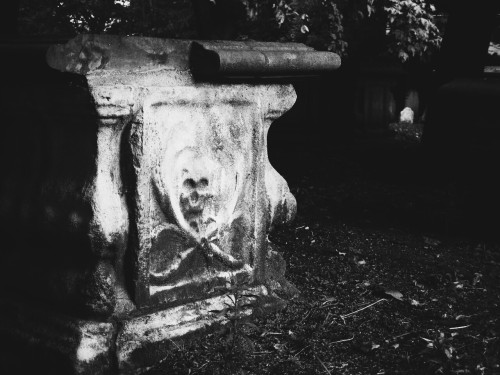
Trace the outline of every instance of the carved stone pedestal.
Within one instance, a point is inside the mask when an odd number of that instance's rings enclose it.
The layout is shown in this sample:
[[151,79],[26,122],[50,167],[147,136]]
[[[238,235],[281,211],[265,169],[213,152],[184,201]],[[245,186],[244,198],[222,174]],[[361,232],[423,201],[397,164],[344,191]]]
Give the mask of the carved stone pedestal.
[[273,225],[292,220],[297,207],[286,183],[268,161],[266,138],[270,124],[292,106],[296,98],[293,87],[275,78],[312,74],[336,68],[340,62],[335,54],[315,51],[298,44],[178,41],[149,38],[82,35],[63,45],[53,45],[47,52],[47,63],[54,69],[20,82],[6,79],[4,112],[13,113],[11,126],[2,140],[4,153],[13,161],[6,169],[0,205],[3,238],[8,239],[4,257],[10,269],[2,275],[4,283],[12,283],[2,300],[2,317],[0,328],[10,342],[43,350],[55,363],[79,373],[140,373],[161,360],[171,341],[222,321],[210,311],[222,309],[225,298],[219,289],[234,279],[279,305],[282,298],[288,298],[297,291],[284,278],[285,264],[279,254],[271,250],[266,235]]

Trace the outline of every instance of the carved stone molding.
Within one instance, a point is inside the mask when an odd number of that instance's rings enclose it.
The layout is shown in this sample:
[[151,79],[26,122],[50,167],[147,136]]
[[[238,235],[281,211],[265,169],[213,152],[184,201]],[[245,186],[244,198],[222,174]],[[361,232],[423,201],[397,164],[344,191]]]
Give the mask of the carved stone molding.
[[[280,295],[297,292],[284,278],[285,263],[266,238],[272,226],[293,220],[297,204],[285,181],[268,161],[267,133],[274,120],[291,108],[297,98],[293,87],[284,81],[292,76],[316,74],[337,68],[341,62],[336,54],[315,51],[304,45],[255,42],[199,42],[136,37],[83,35],[48,49],[46,59],[52,70],[44,81],[4,84],[4,112],[20,113],[20,126],[8,129],[4,150],[14,161],[1,184],[0,216],[2,220],[2,235],[13,242],[4,255],[12,270],[1,276],[6,282],[16,279],[15,266],[22,263],[24,273],[34,278],[17,281],[6,301],[4,311],[15,310],[29,323],[26,330],[18,329],[19,319],[0,327],[0,331],[43,345],[45,339],[64,343],[64,334],[50,335],[52,310],[73,329],[66,332],[73,345],[57,344],[58,350],[72,360],[74,372],[91,373],[99,365],[118,366],[122,372],[136,373],[149,366],[137,360],[143,347],[154,345],[159,356],[168,341],[220,321],[209,310],[224,303],[219,288],[234,279],[247,280],[255,293],[265,295],[280,304]],[[33,314],[22,310],[32,302],[41,313]],[[149,339],[139,336],[150,330],[155,333]],[[39,323],[43,329],[30,329]]]

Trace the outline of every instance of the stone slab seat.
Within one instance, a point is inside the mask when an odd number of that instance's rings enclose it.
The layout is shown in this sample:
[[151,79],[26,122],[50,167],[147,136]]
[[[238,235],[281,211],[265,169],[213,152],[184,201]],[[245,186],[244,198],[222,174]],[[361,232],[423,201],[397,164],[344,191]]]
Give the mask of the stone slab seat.
[[8,79],[1,89],[4,113],[10,114],[2,141],[4,156],[10,158],[1,183],[0,214],[3,238],[8,245],[2,255],[7,266],[1,281],[12,284],[1,300],[0,332],[12,343],[9,358],[15,358],[15,348],[28,347],[39,353],[53,353],[46,357],[75,373],[141,373],[165,358],[171,342],[225,321],[213,311],[222,310],[227,297],[221,294],[225,285],[236,282],[263,298],[268,309],[279,308],[298,291],[285,278],[285,262],[266,237],[273,226],[293,220],[297,204],[285,181],[267,160],[267,133],[272,122],[292,107],[296,98],[290,79],[330,72],[341,64],[335,53],[316,51],[303,45],[259,42],[195,41],[101,35],[81,35],[63,44],[52,45],[46,52],[46,62],[53,69],[47,80],[24,79],[20,70],[18,79]]

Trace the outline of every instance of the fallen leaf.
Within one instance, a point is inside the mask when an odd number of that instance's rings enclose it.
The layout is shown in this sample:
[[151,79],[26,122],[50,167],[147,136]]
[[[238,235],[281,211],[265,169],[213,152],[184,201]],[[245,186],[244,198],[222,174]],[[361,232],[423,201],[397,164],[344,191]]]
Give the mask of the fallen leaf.
[[386,288],[382,286],[373,286],[372,290],[374,294],[383,297],[390,296],[398,300],[402,301],[403,299],[403,294],[397,290]]
[[283,351],[286,345],[287,344],[283,344],[277,343],[276,345],[275,343],[273,347],[277,350],[281,352]]
[[446,348],[445,347],[444,352],[448,359],[451,359],[452,358],[452,354],[451,351]]

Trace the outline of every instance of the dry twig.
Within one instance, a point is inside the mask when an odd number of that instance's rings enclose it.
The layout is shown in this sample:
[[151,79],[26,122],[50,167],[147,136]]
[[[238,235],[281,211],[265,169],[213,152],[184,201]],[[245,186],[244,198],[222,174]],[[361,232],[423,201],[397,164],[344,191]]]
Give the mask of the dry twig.
[[306,346],[296,353],[295,352],[294,357],[296,357],[303,351],[307,348],[311,346],[312,345],[308,345]]
[[316,354],[315,356],[316,358],[325,370],[328,375],[332,375],[331,374],[327,367],[326,366],[320,359]]
[[353,334],[353,337],[346,339],[344,339],[332,342],[330,343],[333,344],[340,343],[349,341],[353,340],[355,336]]
[[353,315],[357,313],[373,306],[376,304],[387,300],[384,298],[382,298],[362,308],[347,314],[341,315],[340,315],[342,319],[343,319],[349,316]]
[[469,327],[471,326],[470,324],[468,325],[453,327],[452,327],[447,328],[451,330],[455,330],[464,329]]

